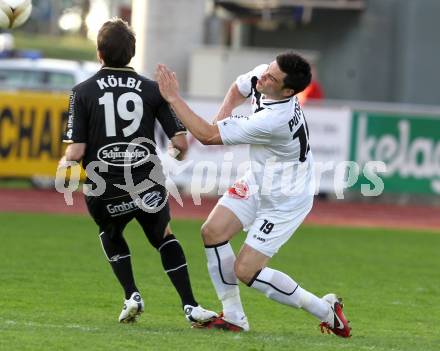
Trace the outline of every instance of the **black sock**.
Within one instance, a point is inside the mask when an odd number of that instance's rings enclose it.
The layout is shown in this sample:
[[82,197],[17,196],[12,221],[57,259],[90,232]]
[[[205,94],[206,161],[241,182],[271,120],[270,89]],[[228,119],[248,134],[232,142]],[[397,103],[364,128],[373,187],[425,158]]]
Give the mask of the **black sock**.
[[104,251],[113,271],[124,290],[125,298],[129,299],[133,292],[138,291],[134,279],[131,262],[130,252],[127,244],[122,235],[112,236],[105,232],[101,232],[100,237]]
[[172,234],[165,237],[158,249],[159,253],[160,253],[163,266],[170,279],[178,293],[181,299],[182,307],[186,305],[196,306],[198,305],[193,295],[185,256],[182,247],[175,237]]
[[119,281],[124,290],[125,295],[125,299],[129,299],[133,293],[138,291],[137,287],[136,287],[132,271],[131,261],[130,257],[126,257],[114,262],[110,262],[114,273]]

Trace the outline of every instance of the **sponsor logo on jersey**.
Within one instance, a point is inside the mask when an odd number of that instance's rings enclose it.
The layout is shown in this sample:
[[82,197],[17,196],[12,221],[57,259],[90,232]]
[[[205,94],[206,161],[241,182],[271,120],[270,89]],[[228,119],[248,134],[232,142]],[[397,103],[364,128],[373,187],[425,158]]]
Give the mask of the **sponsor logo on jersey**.
[[131,201],[123,201],[118,204],[109,204],[106,206],[107,210],[112,216],[116,216],[128,213],[136,210],[140,208],[147,209],[145,210],[150,210],[154,209],[158,207],[162,204],[164,198],[159,191],[153,191],[145,194],[141,197],[139,197]]
[[74,120],[75,104],[76,92],[72,92],[72,93],[69,98],[69,108],[68,113],[67,128],[72,129],[73,127]]
[[120,167],[137,165],[137,164],[145,162],[150,154],[149,150],[143,145],[123,142],[118,142],[107,145],[99,149],[97,155],[98,159],[103,162],[109,165],[116,166],[120,166]]

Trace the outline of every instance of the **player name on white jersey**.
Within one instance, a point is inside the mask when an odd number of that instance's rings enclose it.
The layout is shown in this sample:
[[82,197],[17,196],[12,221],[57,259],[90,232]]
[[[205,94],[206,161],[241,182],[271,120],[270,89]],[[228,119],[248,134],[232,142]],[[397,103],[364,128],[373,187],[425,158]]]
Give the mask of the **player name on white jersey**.
[[107,88],[121,87],[124,88],[131,88],[139,92],[142,92],[142,89],[140,87],[142,83],[143,82],[132,77],[123,78],[121,77],[116,77],[112,75],[109,75],[109,76],[102,78],[96,80],[96,81],[98,85],[101,90],[105,90]]

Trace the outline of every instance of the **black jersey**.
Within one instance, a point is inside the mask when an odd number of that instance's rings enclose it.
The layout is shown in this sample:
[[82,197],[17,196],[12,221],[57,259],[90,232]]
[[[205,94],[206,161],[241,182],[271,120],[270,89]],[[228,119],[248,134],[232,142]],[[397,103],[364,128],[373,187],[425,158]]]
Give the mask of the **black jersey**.
[[74,87],[70,97],[69,116],[63,142],[71,143],[87,143],[86,149],[82,163],[85,170],[91,161],[99,161],[105,164],[107,169],[105,172],[97,172],[106,180],[124,178],[124,167],[131,167],[133,175],[141,178],[147,176],[152,167],[150,163],[144,161],[152,155],[156,155],[154,131],[155,119],[159,121],[168,138],[187,131],[161,95],[157,83],[138,74],[131,68],[127,67],[121,68],[104,67],[92,77]]

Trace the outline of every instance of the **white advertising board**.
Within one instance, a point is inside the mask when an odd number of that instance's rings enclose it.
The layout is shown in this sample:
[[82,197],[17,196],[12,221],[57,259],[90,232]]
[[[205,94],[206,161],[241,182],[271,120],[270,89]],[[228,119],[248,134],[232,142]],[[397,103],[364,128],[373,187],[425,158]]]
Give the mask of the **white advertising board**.
[[351,109],[347,107],[331,107],[309,106],[306,105],[303,109],[308,123],[310,134],[310,145],[313,153],[316,166],[317,186],[320,192],[331,193],[342,179],[339,178],[335,179],[335,170],[338,164],[349,159],[349,151],[351,127]]

